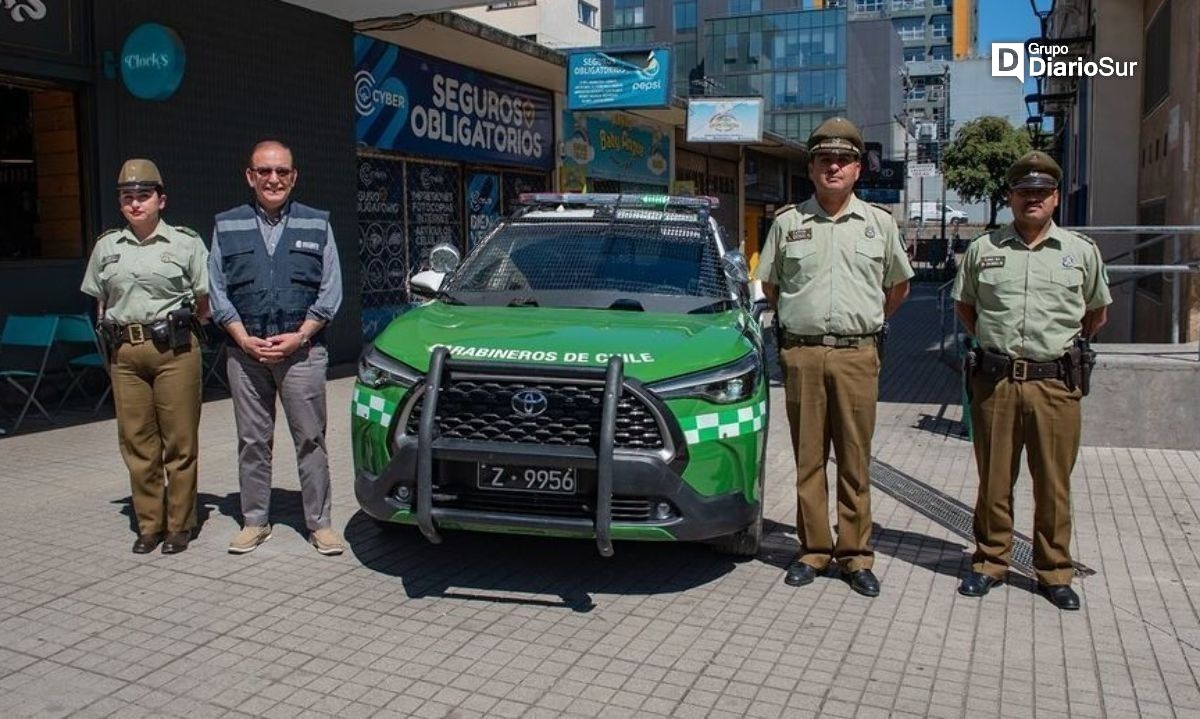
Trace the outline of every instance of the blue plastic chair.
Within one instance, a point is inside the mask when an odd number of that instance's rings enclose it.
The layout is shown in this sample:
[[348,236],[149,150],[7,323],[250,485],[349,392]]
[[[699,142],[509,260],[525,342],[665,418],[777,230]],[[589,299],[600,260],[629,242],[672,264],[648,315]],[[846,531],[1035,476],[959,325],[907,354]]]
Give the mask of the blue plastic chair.
[[[41,316],[9,315],[0,338],[0,377],[25,397],[25,402],[11,431],[17,431],[31,406],[35,406],[47,420],[53,422],[51,415],[37,399],[36,394],[44,378],[49,357],[55,342],[59,317],[52,315]],[[35,370],[10,365],[9,356],[13,353],[7,348],[23,348],[27,350],[42,348],[40,361]],[[32,381],[28,389],[17,380]],[[32,362],[25,367],[33,367]]]
[[[83,391],[82,383],[89,374],[95,371],[108,375],[106,365],[95,330],[88,315],[60,315],[56,336],[59,343],[87,346],[84,353],[67,359],[66,367],[70,382],[59,403],[56,412],[62,408],[75,390]],[[111,384],[107,384],[93,410],[93,414],[97,413],[111,392]]]

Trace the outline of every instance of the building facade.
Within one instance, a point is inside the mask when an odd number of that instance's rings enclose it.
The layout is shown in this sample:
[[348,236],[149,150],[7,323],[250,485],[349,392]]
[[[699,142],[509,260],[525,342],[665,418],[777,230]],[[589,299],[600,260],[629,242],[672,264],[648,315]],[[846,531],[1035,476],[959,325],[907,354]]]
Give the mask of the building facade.
[[[1061,214],[1063,223],[1075,226],[1200,226],[1200,185],[1196,171],[1200,161],[1200,36],[1200,0],[1061,0],[1047,21],[1047,37],[1069,43],[1073,53],[1093,58],[1109,57],[1139,62],[1132,77],[1057,78],[1045,81],[1039,92],[1038,113],[1054,118],[1055,132],[1050,149],[1058,154],[1065,171]],[[1193,275],[1150,275],[1115,285],[1109,325],[1102,337],[1111,341],[1164,342],[1175,336],[1184,341],[1200,339],[1200,284]],[[1200,236],[1182,234],[1177,247],[1172,239],[1133,251],[1134,245],[1154,237],[1096,233],[1103,254],[1121,264],[1171,264],[1200,258]],[[1176,301],[1181,308],[1172,325]]]
[[479,22],[542,45],[553,48],[592,47],[600,45],[601,12],[599,0],[500,0],[472,7],[462,8],[453,11]]

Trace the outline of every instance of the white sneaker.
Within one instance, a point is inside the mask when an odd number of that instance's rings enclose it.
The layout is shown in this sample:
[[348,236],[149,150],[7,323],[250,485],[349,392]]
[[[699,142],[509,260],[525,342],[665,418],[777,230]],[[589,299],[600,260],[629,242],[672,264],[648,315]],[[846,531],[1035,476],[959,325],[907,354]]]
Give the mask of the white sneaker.
[[243,554],[251,552],[270,538],[272,531],[271,524],[262,526],[246,526],[234,537],[228,548],[229,553],[236,554]]

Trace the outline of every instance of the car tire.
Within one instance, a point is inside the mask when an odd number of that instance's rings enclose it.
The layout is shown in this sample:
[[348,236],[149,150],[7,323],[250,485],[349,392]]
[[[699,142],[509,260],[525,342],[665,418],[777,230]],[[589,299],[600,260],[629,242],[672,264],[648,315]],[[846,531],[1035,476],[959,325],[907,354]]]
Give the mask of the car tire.
[[732,534],[716,539],[713,544],[716,551],[721,554],[742,557],[756,557],[761,545],[763,526],[763,506],[764,502],[763,491],[763,475],[765,471],[765,456],[760,461],[757,496],[758,500],[754,519],[749,526]]

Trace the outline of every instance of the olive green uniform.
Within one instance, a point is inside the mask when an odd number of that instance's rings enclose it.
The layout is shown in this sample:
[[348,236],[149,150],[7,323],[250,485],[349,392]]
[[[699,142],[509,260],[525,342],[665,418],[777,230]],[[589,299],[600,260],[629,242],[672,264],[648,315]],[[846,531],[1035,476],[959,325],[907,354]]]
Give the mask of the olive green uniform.
[[[786,406],[797,469],[797,531],[802,548],[799,560],[823,571],[834,558],[849,573],[872,567],[869,467],[878,391],[879,359],[875,340],[884,322],[885,289],[914,276],[895,222],[889,213],[853,197],[844,213],[833,219],[814,198],[779,213],[769,230],[754,277],[778,287],[776,320],[784,329],[780,355],[785,374]],[[829,524],[826,467],[831,447],[836,455],[838,520],[836,547]]]
[[[1013,529],[1012,496],[1023,448],[1027,448],[1035,502],[1033,555],[1038,581],[1045,585],[1068,585],[1074,573],[1069,550],[1071,528],[1069,484],[1081,437],[1080,388],[1069,388],[1064,379],[1015,379],[1010,375],[994,383],[976,373],[971,386],[971,416],[980,482],[974,525],[976,544],[972,570],[1002,580],[1010,561]],[[976,340],[983,349],[1034,362],[1052,362],[1064,356],[1081,332],[1084,313],[1112,303],[1101,253],[1090,238],[1059,228],[1052,221],[1044,240],[1030,250],[1012,224],[973,240],[961,262],[952,293],[953,299],[976,308]]]
[[201,352],[195,337],[189,350],[173,350],[152,341],[147,331],[142,339],[129,326],[149,325],[165,319],[170,311],[194,304],[195,298],[207,294],[207,251],[200,237],[190,229],[159,224],[146,242],[140,242],[129,228],[110,231],[98,237],[80,290],[104,303],[106,318],[125,330],[126,338],[110,355],[109,366],[117,417],[120,450],[130,473],[133,507],[141,535],[190,531],[196,524],[198,433],[201,399]]

